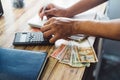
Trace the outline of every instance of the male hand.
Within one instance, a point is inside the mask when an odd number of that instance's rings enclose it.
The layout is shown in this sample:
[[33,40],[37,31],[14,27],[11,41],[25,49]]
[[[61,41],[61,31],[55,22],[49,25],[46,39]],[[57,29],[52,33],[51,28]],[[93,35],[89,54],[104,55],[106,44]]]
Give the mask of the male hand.
[[44,6],[40,9],[39,15],[42,20],[43,18],[43,16],[47,16],[48,19],[52,17],[68,17],[67,14],[68,14],[67,9],[59,7],[53,4],[48,4],[45,9]]
[[52,17],[54,18],[50,18],[41,29],[41,30],[46,38],[52,35],[54,35],[50,40],[51,43],[53,43],[58,39],[63,39],[64,38],[65,39],[69,37],[74,34],[74,32],[75,20],[69,19],[70,18],[56,17]]

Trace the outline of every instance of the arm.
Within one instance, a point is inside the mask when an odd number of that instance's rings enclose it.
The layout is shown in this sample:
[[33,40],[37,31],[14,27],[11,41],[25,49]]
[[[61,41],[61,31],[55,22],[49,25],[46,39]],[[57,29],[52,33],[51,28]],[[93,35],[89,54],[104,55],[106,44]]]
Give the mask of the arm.
[[73,26],[74,30],[73,34],[80,34],[78,33],[82,34],[81,33],[83,34],[90,35],[94,36],[107,38],[111,39],[120,40],[120,19],[115,19],[117,20],[105,21],[78,21],[76,22],[74,28]]
[[48,36],[53,35],[55,36],[51,38],[50,41],[51,42],[53,43],[54,42],[58,39],[65,38],[67,38],[71,36],[71,35],[78,34],[83,34],[92,36],[101,37],[107,38],[111,39],[120,40],[120,19],[108,21],[104,21],[88,20],[75,20],[67,18],[63,18],[60,17],[56,18],[52,18],[49,20],[48,21],[44,26],[44,27],[41,28],[41,31],[44,32],[44,37],[50,37]]
[[80,1],[68,8],[67,9],[68,13],[67,16],[70,17],[82,12],[86,11],[98,5],[103,3],[104,2],[108,0],[80,0]]
[[41,8],[39,14],[42,19],[45,14],[48,18],[53,17],[71,17],[79,13],[83,12],[92,8],[108,0],[80,0],[80,1],[68,8],[62,8],[53,4],[51,4],[47,5],[47,6],[44,12],[43,11],[43,7]]

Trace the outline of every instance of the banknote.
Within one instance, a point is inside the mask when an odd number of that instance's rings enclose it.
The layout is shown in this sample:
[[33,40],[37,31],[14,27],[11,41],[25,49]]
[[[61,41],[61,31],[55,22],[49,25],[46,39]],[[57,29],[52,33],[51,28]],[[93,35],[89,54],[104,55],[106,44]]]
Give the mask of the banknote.
[[70,59],[71,55],[70,48],[67,48],[67,49],[64,56],[63,57],[60,61],[61,63],[70,64]]
[[90,63],[83,63],[79,60],[78,56],[77,52],[78,54],[78,49],[77,48],[79,47],[75,46],[72,46],[73,49],[70,49],[74,51],[71,51],[72,56],[71,54],[71,61],[70,59],[71,63],[70,61],[70,66],[75,67],[86,67],[84,66],[89,67],[90,65]]
[[66,53],[68,49],[68,48],[67,44],[56,57],[58,59],[61,61]]
[[79,49],[78,52],[79,50],[78,54],[79,60],[82,62],[97,62],[98,60],[94,51],[92,47],[81,47],[77,49]]
[[60,54],[65,47],[67,45],[62,45],[54,51],[51,55],[51,56],[55,58],[59,55],[57,54]]
[[87,41],[84,42],[86,43],[80,42],[81,43],[74,41],[68,41],[68,44],[66,44],[62,45],[55,50],[51,55],[53,57],[57,59],[58,60],[60,61],[58,62],[74,67],[89,67],[91,62],[92,63],[99,61],[98,60],[94,51],[93,47],[91,46],[87,43],[86,44]]

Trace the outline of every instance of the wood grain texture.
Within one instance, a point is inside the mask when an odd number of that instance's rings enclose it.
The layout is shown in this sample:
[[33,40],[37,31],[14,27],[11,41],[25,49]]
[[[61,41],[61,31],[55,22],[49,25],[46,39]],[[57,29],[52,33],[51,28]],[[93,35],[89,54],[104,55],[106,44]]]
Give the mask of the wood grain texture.
[[[25,5],[24,8],[19,9],[13,8],[12,4],[13,3],[9,1],[11,0],[2,0],[2,2],[4,10],[4,14],[0,19],[0,45],[1,47],[12,48],[28,50],[35,51],[44,51],[48,52],[48,58],[51,53],[52,53],[55,48],[54,46],[17,46],[17,47],[12,45],[13,40],[14,38],[14,34],[17,32],[30,32],[32,31],[31,27],[27,24],[27,21],[38,13],[40,8],[42,5],[41,0],[23,0],[25,1]],[[73,68],[69,66],[62,64],[60,64],[57,60],[50,57],[48,60],[48,61],[44,70],[40,79],[41,80],[74,80],[72,79],[76,80],[80,80],[81,79],[84,72],[84,69],[86,68]]]
[[[4,13],[5,14],[1,17],[0,18],[0,47],[11,48],[21,49],[35,51],[44,51],[48,52],[48,56],[49,58],[45,68],[43,72],[42,76],[40,80],[81,80],[84,73],[85,67],[81,68],[73,68],[67,65],[59,63],[57,60],[50,57],[49,57],[51,53],[52,53],[55,48],[54,46],[23,46],[16,47],[12,45],[12,44],[14,37],[15,33],[18,32],[31,32],[32,30],[32,29],[27,23],[27,21],[37,14],[38,14],[39,10],[42,5],[42,1],[44,0],[24,0],[25,6],[23,8],[19,9],[13,8],[11,0],[1,0],[3,5]],[[62,1],[66,1],[65,0],[61,0],[61,2],[61,4],[65,3],[63,2]],[[70,0],[71,2],[71,4],[73,4],[74,0]],[[58,4],[57,0],[52,0],[50,1],[55,1],[55,3],[57,2]],[[76,0],[74,1],[79,1],[80,0]]]

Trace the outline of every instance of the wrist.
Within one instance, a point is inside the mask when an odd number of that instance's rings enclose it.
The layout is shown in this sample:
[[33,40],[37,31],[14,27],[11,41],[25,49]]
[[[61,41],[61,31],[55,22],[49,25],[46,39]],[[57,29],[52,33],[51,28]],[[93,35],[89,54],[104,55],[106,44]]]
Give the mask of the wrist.
[[73,34],[82,34],[91,35],[96,34],[100,31],[98,30],[96,30],[96,25],[98,25],[98,22],[93,20],[79,20],[81,21],[77,21],[74,23],[73,30],[74,30]]
[[74,16],[69,8],[66,8],[66,15],[65,16],[69,18]]
[[89,28],[89,27],[91,24],[92,26],[91,21],[87,20],[78,20],[74,22],[73,31],[74,29],[73,34],[87,34],[87,32]]
[[79,28],[80,24],[81,26],[80,21],[75,21],[73,22],[72,31],[72,35],[77,34],[79,34],[79,32],[80,26]]

